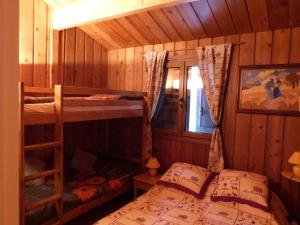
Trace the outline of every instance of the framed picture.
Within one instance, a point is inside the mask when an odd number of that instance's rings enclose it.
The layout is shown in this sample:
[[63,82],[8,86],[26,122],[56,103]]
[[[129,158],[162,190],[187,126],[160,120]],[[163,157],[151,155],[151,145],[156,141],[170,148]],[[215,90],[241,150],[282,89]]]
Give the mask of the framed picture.
[[289,114],[300,115],[300,64],[293,64],[291,65],[279,65],[247,66],[241,66],[239,73],[239,81],[238,92],[237,111],[240,112],[274,114]]

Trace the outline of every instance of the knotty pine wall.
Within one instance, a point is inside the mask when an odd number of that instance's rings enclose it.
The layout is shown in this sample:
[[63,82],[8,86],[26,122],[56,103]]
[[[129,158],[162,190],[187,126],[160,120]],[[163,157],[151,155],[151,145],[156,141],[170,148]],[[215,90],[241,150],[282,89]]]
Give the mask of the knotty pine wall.
[[51,29],[50,25],[51,23],[50,12],[48,7],[44,1],[40,0],[20,0],[20,53],[21,75],[21,79],[25,84],[27,86],[48,87],[50,84],[50,50],[51,46],[50,41]]
[[[230,73],[223,120],[222,124],[223,138],[225,150],[224,154],[226,167],[263,173],[268,176],[278,189],[282,196],[286,205],[293,214],[300,220],[299,212],[300,206],[300,186],[281,177],[280,174],[281,170],[292,170],[287,161],[292,152],[300,149],[300,117],[276,115],[236,113],[236,106],[238,79],[238,65],[285,64],[300,63],[300,28],[270,31],[203,39],[145,46],[108,51],[108,88],[115,89],[145,91],[146,87],[146,72],[142,52],[154,49],[176,50],[175,55],[195,54],[195,52],[187,49],[205,45],[225,43],[238,43],[243,42],[244,44],[234,46],[230,69]],[[208,154],[209,141],[197,139],[177,137],[164,137],[155,135],[154,140],[154,146],[164,171],[173,161],[183,161],[192,162],[206,166]],[[174,55],[174,51],[169,54]]]
[[59,48],[60,52],[58,55],[59,74],[63,74],[64,84],[68,86],[85,87],[105,88],[107,85],[107,49],[102,46],[81,30],[78,28],[71,28],[60,32],[59,37],[59,41],[60,45]]
[[106,87],[107,69],[107,50],[96,41],[91,38],[79,29],[75,28],[59,31],[53,31],[51,27],[51,15],[50,10],[47,5],[43,0],[20,0],[20,53],[21,75],[20,79],[24,82],[26,86],[43,87],[50,87],[56,84],[64,84],[69,86],[88,87]]
[[142,155],[141,147],[142,135],[142,118],[128,118],[126,119],[115,119],[109,120],[89,121],[69,123],[65,123],[64,128],[64,154],[67,165],[71,158],[76,149],[86,150],[95,154],[103,154],[108,153],[141,159]]

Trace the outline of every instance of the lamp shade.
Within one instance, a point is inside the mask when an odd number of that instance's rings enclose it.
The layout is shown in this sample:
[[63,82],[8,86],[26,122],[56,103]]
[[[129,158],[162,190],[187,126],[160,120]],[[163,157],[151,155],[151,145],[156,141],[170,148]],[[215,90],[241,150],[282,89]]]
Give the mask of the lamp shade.
[[296,151],[296,153],[295,151],[289,159],[288,162],[292,164],[299,165],[300,165],[300,151]]
[[160,165],[157,159],[158,158],[153,157],[149,159],[145,166],[148,168],[152,169],[156,169],[160,167]]

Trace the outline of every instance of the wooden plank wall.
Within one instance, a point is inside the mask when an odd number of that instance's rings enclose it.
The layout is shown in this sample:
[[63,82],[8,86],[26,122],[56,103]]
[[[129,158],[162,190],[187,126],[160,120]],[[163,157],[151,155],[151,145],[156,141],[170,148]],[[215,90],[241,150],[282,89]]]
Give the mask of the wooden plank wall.
[[64,83],[69,86],[88,87],[94,87],[98,88],[107,86],[107,50],[102,46],[78,28],[73,28],[58,32],[51,29],[51,12],[46,3],[42,0],[20,0],[20,12],[21,16],[20,25],[20,51],[21,79],[26,86],[43,87],[50,87],[56,84]]
[[20,21],[20,53],[21,75],[21,79],[25,84],[26,86],[30,86],[45,87],[49,86],[49,77],[50,73],[49,66],[50,58],[49,60],[50,46],[50,38],[51,26],[50,28],[51,20],[49,10],[47,5],[41,0],[20,0],[20,17],[22,18]]
[[78,28],[72,28],[58,32],[58,40],[59,46],[58,47],[60,54],[57,55],[57,59],[61,76],[62,77],[55,77],[54,80],[63,79],[64,84],[68,86],[85,87],[105,88],[107,85],[107,62],[108,58],[107,53],[107,49],[102,46],[81,30]]
[[[108,52],[108,88],[142,91],[146,91],[146,78],[145,65],[142,58],[142,52],[154,49],[179,50],[183,51],[170,52],[170,55],[195,54],[194,51],[186,50],[198,46],[225,43],[238,43],[243,42],[244,44],[234,46],[231,64],[224,116],[222,127],[225,150],[224,154],[227,168],[234,168],[242,170],[249,170],[267,175],[273,183],[277,184],[285,204],[292,213],[300,220],[299,212],[300,208],[300,186],[281,177],[280,174],[281,170],[292,170],[287,161],[292,152],[300,149],[300,117],[276,115],[236,113],[236,103],[238,79],[238,65],[285,64],[300,63],[300,28],[294,28],[227,36],[197,40],[176,42],[131,48],[112,50]],[[173,161],[184,161],[193,162],[205,166],[207,162],[207,154],[209,142],[193,139],[162,137],[155,136],[154,141],[154,146],[164,171]]]
[[109,120],[108,123],[109,125],[107,134],[108,136],[108,152],[115,155],[120,155],[137,159],[142,159],[142,150],[141,152],[142,146],[142,122],[143,122],[141,118],[129,118],[125,119],[117,119]]

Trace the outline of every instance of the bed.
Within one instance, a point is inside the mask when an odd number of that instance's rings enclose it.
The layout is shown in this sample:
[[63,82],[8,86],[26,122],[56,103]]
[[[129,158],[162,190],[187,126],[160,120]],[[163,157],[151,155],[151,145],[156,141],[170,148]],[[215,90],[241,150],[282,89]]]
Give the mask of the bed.
[[215,178],[208,187],[206,192],[204,198],[200,200],[193,196],[182,191],[169,187],[158,185],[156,185],[146,193],[132,202],[117,211],[98,221],[95,225],[175,225],[183,225],[198,224],[213,225],[220,224],[227,225],[264,224],[275,225],[280,224],[284,225],[288,224],[285,217],[285,210],[279,198],[273,192],[271,204],[273,209],[272,213],[257,209],[247,205],[229,202],[212,202],[210,197],[214,190],[215,189],[218,177]]
[[[133,96],[106,94],[99,94],[97,95],[82,97],[63,97],[63,118],[64,122],[70,122],[94,120],[137,117],[143,117],[144,101],[143,96]],[[56,118],[55,109],[55,102],[53,97],[24,97],[24,119],[26,125],[45,124],[54,123]]]
[[[64,223],[87,211],[100,205],[130,190],[132,186],[131,181],[131,177],[141,172],[141,162],[143,162],[143,156],[139,159],[128,157],[123,157],[124,160],[138,163],[128,171],[121,161],[110,161],[100,163],[101,167],[109,162],[113,166],[112,169],[120,168],[117,178],[111,178],[111,170],[109,166],[105,166],[102,175],[98,172],[97,176],[105,176],[107,182],[100,185],[94,184],[92,189],[87,189],[95,192],[92,197],[84,201],[77,196],[74,196],[74,188],[70,186],[69,182],[66,178],[66,163],[63,156],[64,138],[64,123],[85,121],[106,120],[124,118],[136,118],[141,119],[144,123],[144,92],[123,91],[92,88],[78,88],[56,85],[52,88],[24,87],[24,83],[20,82],[19,87],[20,117],[21,125],[20,136],[21,140],[20,181],[21,186],[20,191],[20,224],[47,224]],[[44,150],[53,152],[54,160],[51,166],[44,166],[30,173],[26,169],[26,160],[28,157],[39,159],[34,155],[38,155]],[[46,140],[36,143],[35,139],[25,144],[25,137],[29,137],[25,132],[25,127],[51,124]],[[52,183],[29,187],[28,182],[39,180],[50,176],[52,177]],[[116,186],[112,189],[110,181],[115,180],[121,180],[122,185]],[[105,149],[108,149],[107,141],[105,139]],[[105,129],[108,129],[108,123],[105,123]],[[38,162],[41,165],[45,163]],[[128,174],[124,174],[127,170]],[[77,164],[82,164],[81,161]]]
[[[100,201],[102,199],[108,200],[132,189],[132,184],[131,178],[142,171],[141,167],[139,164],[119,159],[114,159],[107,157],[98,161],[98,165],[96,170],[97,172],[96,176],[105,178],[105,182],[101,182],[100,184],[91,184],[78,187],[72,179],[65,179],[63,199],[64,219],[66,221],[72,219],[73,215],[78,215],[78,211],[86,211],[84,207],[86,204],[90,205],[94,202]],[[54,203],[50,203],[26,213],[26,225],[35,225],[42,224],[56,217]],[[25,202],[28,203],[53,195],[54,191],[54,186],[50,183],[41,185],[25,187]],[[82,200],[74,194],[74,190],[82,188],[91,187],[96,191],[94,195],[87,200]],[[123,185],[114,187],[109,183],[112,181],[118,181],[119,179]]]

